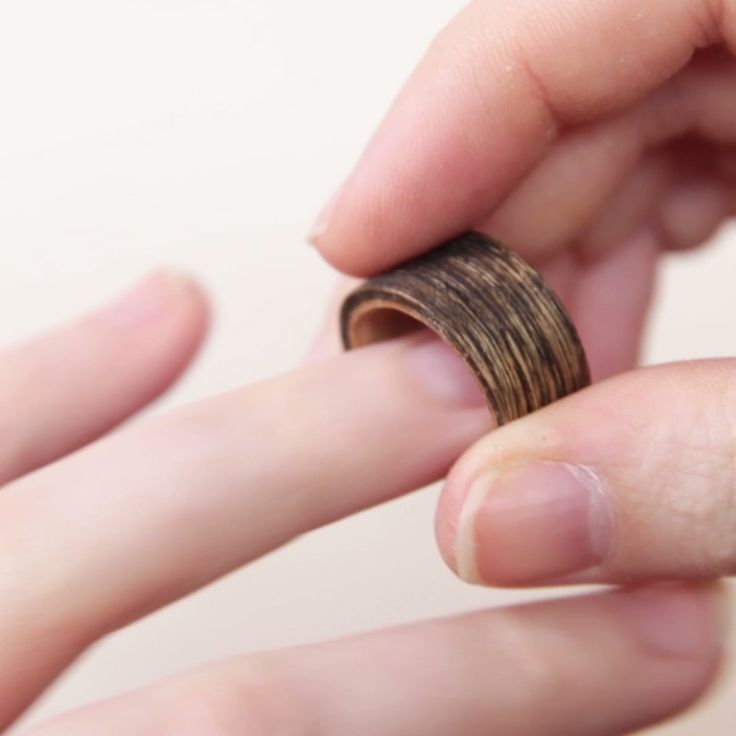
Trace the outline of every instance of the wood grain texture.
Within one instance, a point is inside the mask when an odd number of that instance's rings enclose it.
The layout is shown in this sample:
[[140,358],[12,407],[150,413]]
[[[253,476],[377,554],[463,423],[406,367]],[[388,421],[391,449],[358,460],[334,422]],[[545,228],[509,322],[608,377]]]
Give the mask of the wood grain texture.
[[341,330],[343,343],[348,349],[395,337],[425,326],[436,332],[459,353],[474,374],[499,425],[509,422],[590,384],[590,374],[585,354],[574,325],[557,297],[534,269],[499,243],[479,233],[470,232],[450,241],[426,254],[365,282],[346,297],[341,308]]

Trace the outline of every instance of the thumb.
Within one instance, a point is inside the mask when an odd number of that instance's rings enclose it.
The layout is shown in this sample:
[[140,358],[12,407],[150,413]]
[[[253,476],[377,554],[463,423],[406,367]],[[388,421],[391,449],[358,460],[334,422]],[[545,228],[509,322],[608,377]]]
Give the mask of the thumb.
[[507,585],[560,582],[625,582],[663,578],[698,578],[736,572],[736,360],[711,360],[660,366],[627,373],[594,386],[502,428],[476,443],[454,466],[441,497],[437,519],[437,535],[443,555],[453,569],[467,581]]

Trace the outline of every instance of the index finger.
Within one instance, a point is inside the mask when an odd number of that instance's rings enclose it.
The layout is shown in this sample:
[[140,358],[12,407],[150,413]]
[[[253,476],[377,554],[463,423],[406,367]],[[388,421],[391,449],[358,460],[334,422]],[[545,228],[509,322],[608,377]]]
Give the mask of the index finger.
[[442,241],[481,222],[543,155],[565,126],[592,122],[621,110],[647,95],[685,66],[697,49],[722,42],[736,49],[736,2],[725,0],[612,0],[551,2],[547,0],[476,0],[437,38],[395,102],[354,171],[320,217],[310,238],[334,266],[356,275],[370,275],[416,255]]

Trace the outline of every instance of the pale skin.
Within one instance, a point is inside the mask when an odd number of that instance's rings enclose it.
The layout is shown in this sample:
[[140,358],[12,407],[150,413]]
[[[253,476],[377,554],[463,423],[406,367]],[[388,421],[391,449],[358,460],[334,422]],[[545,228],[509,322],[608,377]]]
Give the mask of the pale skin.
[[724,360],[632,370],[659,253],[702,243],[733,210],[736,142],[736,3],[729,0],[564,0],[476,1],[441,34],[399,97],[360,163],[315,229],[314,241],[327,258],[346,272],[364,276],[427,249],[449,235],[475,226],[501,238],[544,271],[570,308],[588,349],[596,378],[619,375],[511,425],[495,430],[463,365],[437,341],[424,334],[335,356],[322,340],[321,357],[290,374],[134,423],[102,437],[165,389],[189,363],[207,327],[206,301],[196,286],[176,275],[158,275],[118,304],[0,356],[0,482],[0,554],[4,603],[0,611],[0,722],[10,724],[68,664],[98,638],[293,539],[297,535],[450,474],[436,517],[440,551],[452,569],[475,583],[519,585],[588,581],[621,583],[687,579],[678,585],[636,588],[422,623],[323,644],[232,659],[29,729],[36,736],[280,735],[359,736],[613,735],[625,733],[681,711],[706,691],[718,668],[723,636],[724,605],[709,579],[736,571],[734,363]]

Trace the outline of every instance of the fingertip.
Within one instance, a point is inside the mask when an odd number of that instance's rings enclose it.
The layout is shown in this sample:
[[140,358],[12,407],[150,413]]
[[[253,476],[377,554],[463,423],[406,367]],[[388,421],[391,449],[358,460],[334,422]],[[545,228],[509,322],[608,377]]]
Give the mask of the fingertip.
[[192,275],[186,272],[175,269],[165,268],[158,271],[158,278],[171,290],[177,294],[177,298],[172,302],[172,312],[177,313],[193,332],[202,335],[208,331],[212,316],[212,303],[204,286]]
[[193,277],[185,273],[177,272],[183,283],[184,294],[181,303],[181,310],[185,316],[186,322],[190,329],[193,340],[198,345],[206,338],[213,320],[214,308],[206,289]]
[[[361,184],[364,153],[351,174],[336,190],[319,212],[307,236],[307,242],[313,246],[331,266],[347,276],[363,278],[373,275],[382,269],[376,265],[377,249],[381,248],[385,240],[380,231],[374,224],[367,226],[364,220],[366,206],[374,206],[373,198],[365,193]],[[373,232],[380,236],[374,239],[373,248],[366,248],[366,242],[371,240]],[[353,196],[357,184],[358,197]]]
[[[127,375],[126,383],[135,387],[134,394],[142,390],[142,400],[147,401],[170,385],[191,362],[200,349],[207,335],[211,318],[211,304],[203,287],[190,274],[164,266],[156,270],[144,278],[135,286],[84,320],[106,347],[104,352],[114,371]],[[140,367],[133,371],[133,362]]]
[[698,658],[706,657],[721,650],[728,630],[726,598],[717,585],[705,583],[701,584],[669,584],[635,588],[619,592],[617,601],[627,627],[650,653],[661,657]]
[[[471,449],[457,461],[448,474],[438,502],[435,519],[435,536],[441,556],[452,572],[467,582],[476,582],[474,575],[466,573],[463,577],[458,567],[458,540],[461,520],[471,478],[471,469],[466,459]],[[462,554],[468,550],[461,550]]]
[[205,289],[192,275],[177,269],[161,268],[150,277],[165,295],[166,308],[160,316],[158,325],[150,324],[148,327],[149,339],[159,343],[164,364],[169,363],[175,375],[187,366],[200,349],[208,334],[212,316],[212,306]]
[[210,308],[202,288],[189,277],[164,269],[150,275],[102,308],[54,329],[3,354],[0,361],[3,377],[1,400],[9,415],[23,418],[13,423],[13,439],[0,455],[0,479],[5,483],[95,440],[134,414],[169,387],[190,363],[206,335]]
[[130,330],[149,327],[154,323],[176,317],[187,317],[201,329],[206,326],[209,314],[209,304],[203,289],[189,274],[170,268],[159,268],[138,281],[134,286],[128,289],[84,320],[91,325],[101,325],[109,329]]
[[321,230],[319,235],[309,235],[309,241],[329,264],[341,273],[351,277],[366,278],[375,275],[391,265],[391,261],[381,257],[380,253],[366,248],[364,240],[348,237],[344,237],[334,225]]
[[[426,132],[417,137],[418,122],[428,102],[429,91],[412,83],[399,97],[368,144],[351,173],[319,214],[308,238],[329,263],[343,273],[363,278],[377,274],[412,258],[465,231],[481,220],[491,206],[495,195],[480,181],[488,170],[470,154],[465,143],[447,130],[447,122],[440,116],[431,135]],[[436,112],[427,110],[426,117],[437,117]],[[503,162],[496,162],[498,167],[504,168]]]
[[671,713],[678,713],[700,700],[714,684],[721,672],[728,631],[729,605],[723,586],[719,583],[706,582],[693,584],[666,584],[620,591],[613,593],[625,626],[645,652],[654,659],[672,664],[662,682],[662,697],[668,701]]
[[179,296],[172,306],[167,327],[161,328],[170,330],[171,339],[170,348],[171,372],[167,378],[170,382],[175,380],[182,371],[188,367],[202,348],[208,336],[213,316],[213,306],[204,287],[191,275],[178,271],[166,270],[164,278],[173,280],[172,288],[179,289]]

